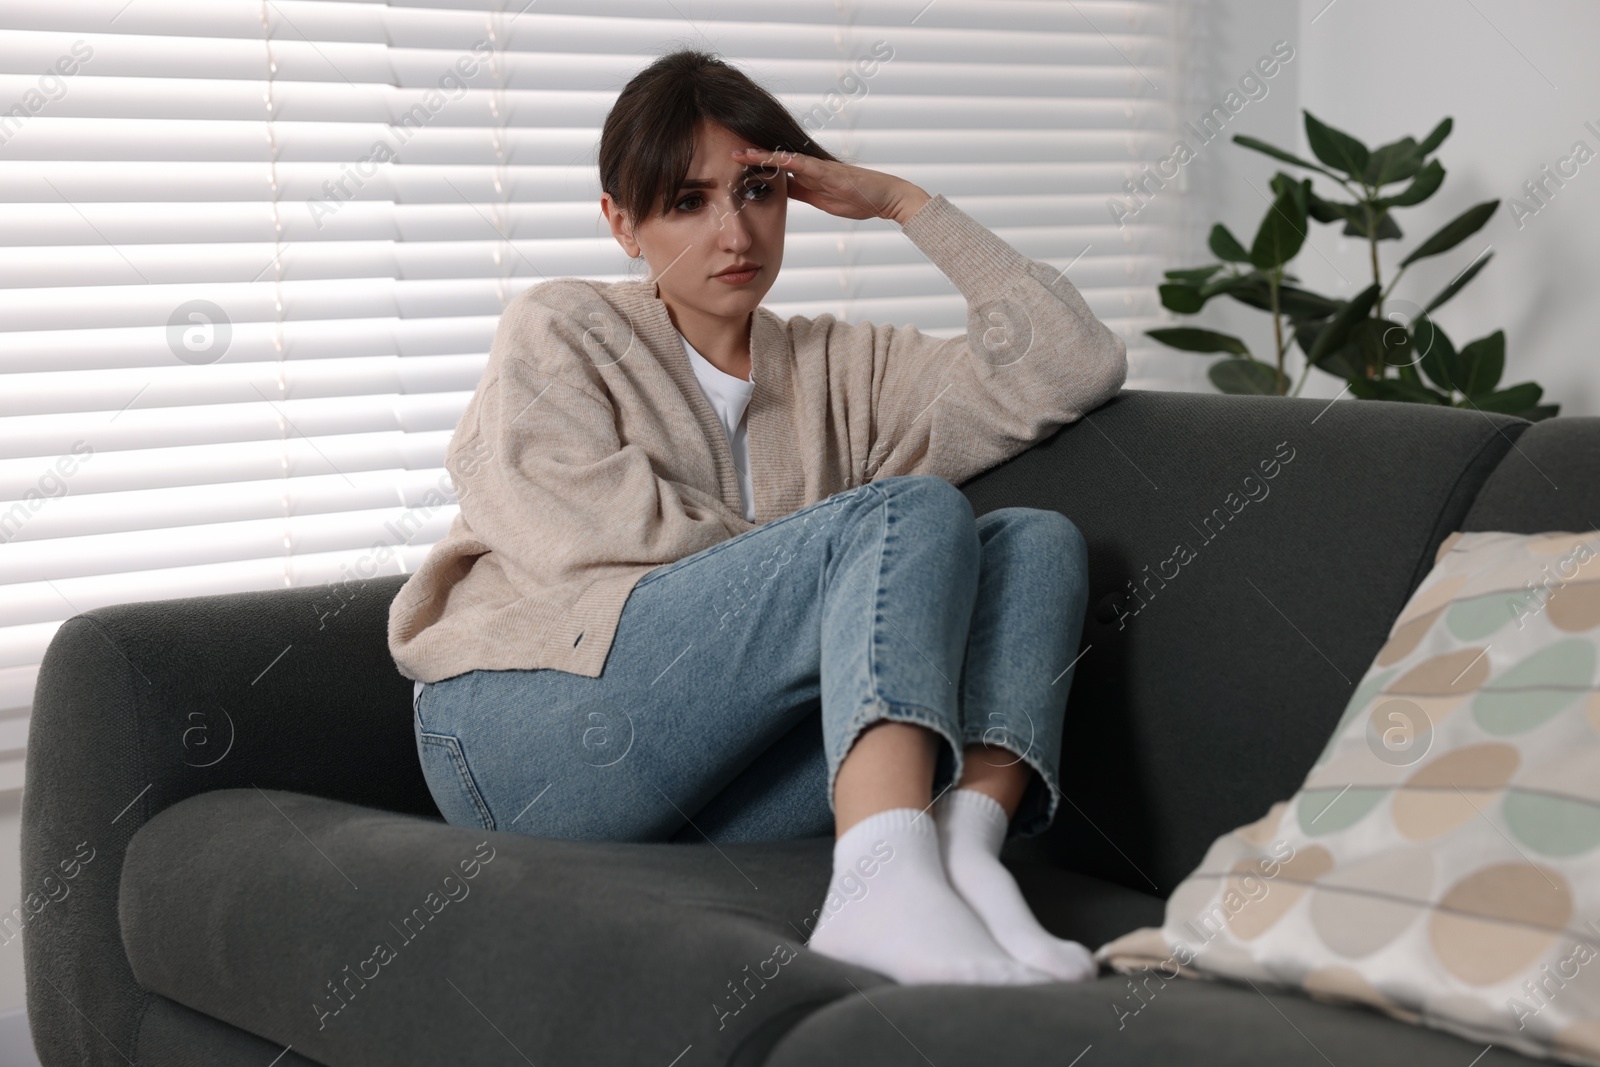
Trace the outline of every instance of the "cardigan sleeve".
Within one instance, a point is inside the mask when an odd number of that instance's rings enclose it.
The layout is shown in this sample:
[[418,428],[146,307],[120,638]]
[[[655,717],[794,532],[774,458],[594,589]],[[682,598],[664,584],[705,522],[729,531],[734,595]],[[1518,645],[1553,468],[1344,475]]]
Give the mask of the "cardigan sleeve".
[[535,595],[548,586],[645,564],[663,564],[722,541],[747,528],[720,499],[691,486],[658,476],[644,448],[620,441],[615,410],[604,392],[592,385],[563,336],[572,326],[553,309],[528,301],[515,314],[504,316],[491,371],[474,396],[447,451],[446,463],[457,489],[461,515],[475,538],[492,551],[510,583],[524,596]]
[[865,468],[867,480],[903,474],[934,473],[958,484],[1016,455],[1115,395],[1126,379],[1126,343],[1096,318],[1064,272],[1045,262],[1030,260],[938,193],[908,220],[902,230],[952,282],[967,301],[967,333],[946,340],[927,336],[912,326],[860,325],[871,332],[872,368],[871,431]]

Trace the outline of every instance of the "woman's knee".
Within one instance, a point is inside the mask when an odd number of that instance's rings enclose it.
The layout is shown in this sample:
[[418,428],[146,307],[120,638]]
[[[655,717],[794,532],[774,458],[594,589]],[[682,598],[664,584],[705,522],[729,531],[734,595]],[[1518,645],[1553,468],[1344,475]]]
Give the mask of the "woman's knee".
[[906,523],[898,529],[912,537],[917,544],[931,551],[941,550],[951,553],[950,565],[960,573],[975,569],[981,549],[973,508],[961,490],[944,478],[932,475],[900,475],[868,483],[879,491],[880,505],[887,510],[890,522]]
[[1054,553],[1079,560],[1087,560],[1087,542],[1079,527],[1067,516],[1051,509],[1024,507],[1007,507],[988,512],[976,520],[980,529],[991,536],[1002,529],[1009,536]]
[[1000,568],[1009,572],[1023,571],[1022,581],[1029,586],[1057,589],[1071,601],[1087,603],[1089,576],[1087,541],[1075,523],[1061,513],[1046,509],[1014,507],[988,512],[977,520],[984,568]]
[[885,497],[892,498],[898,507],[913,507],[923,512],[945,516],[960,525],[970,525],[976,520],[970,501],[962,491],[946,479],[936,475],[917,474],[913,475],[896,475],[867,483]]

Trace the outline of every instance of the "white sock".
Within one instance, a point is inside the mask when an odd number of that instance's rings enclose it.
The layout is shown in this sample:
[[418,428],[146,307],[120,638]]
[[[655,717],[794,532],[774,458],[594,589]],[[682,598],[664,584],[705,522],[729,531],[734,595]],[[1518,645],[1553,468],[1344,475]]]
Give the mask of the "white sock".
[[1010,822],[1001,803],[981,791],[955,787],[940,797],[933,807],[945,870],[950,884],[984,922],[994,939],[1015,959],[1066,982],[1094,978],[1099,967],[1083,944],[1053,936],[1037,921],[1013,877],[998,858]]
[[1050,976],[1018,962],[997,944],[984,925],[948,883],[940,859],[938,833],[931,814],[907,806],[879,812],[850,827],[834,844],[834,874],[808,947],[813,951],[878,971],[904,984],[938,983],[1023,984],[1049,982]]

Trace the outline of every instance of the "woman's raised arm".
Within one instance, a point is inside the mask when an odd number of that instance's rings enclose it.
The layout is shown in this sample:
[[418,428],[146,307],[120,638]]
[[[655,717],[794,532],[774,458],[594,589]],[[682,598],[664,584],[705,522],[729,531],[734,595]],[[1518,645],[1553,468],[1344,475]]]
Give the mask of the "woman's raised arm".
[[1127,377],[1126,343],[1095,316],[1063,270],[1028,258],[938,194],[911,217],[902,230],[955,285],[967,302],[967,332],[949,339],[934,338],[909,325],[838,324],[833,329],[865,334],[854,343],[871,347],[872,429],[864,471],[867,480],[904,474],[934,473],[958,484],[1014,456],[1116,395]]
[[[957,288],[968,303],[967,334],[946,340],[930,337],[911,326],[833,323],[828,343],[871,352],[871,436],[861,470],[867,480],[901,474],[933,473],[958,484],[1022,451],[1112,397],[1126,380],[1126,343],[1096,318],[1064,272],[1042,261],[1031,260],[939,194],[932,196],[904,179],[881,171],[794,153],[747,154],[788,173],[788,196],[844,218],[895,218],[905,234]],[[846,367],[845,381],[860,382],[860,375]]]

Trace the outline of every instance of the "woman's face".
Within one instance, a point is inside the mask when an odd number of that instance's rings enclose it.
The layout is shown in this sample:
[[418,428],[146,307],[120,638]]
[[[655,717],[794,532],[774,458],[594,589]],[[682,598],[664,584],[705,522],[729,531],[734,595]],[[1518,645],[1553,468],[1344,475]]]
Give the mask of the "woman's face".
[[[770,290],[782,262],[787,208],[787,177],[780,167],[749,166],[730,155],[736,148],[760,148],[719,124],[704,120],[696,130],[694,155],[683,184],[665,216],[654,215],[633,228],[608,194],[602,195],[602,209],[619,243],[632,257],[642,251],[657,284],[659,297],[671,307],[688,307],[705,315],[743,322]],[[753,265],[754,273],[721,279],[716,276],[736,265]]]

